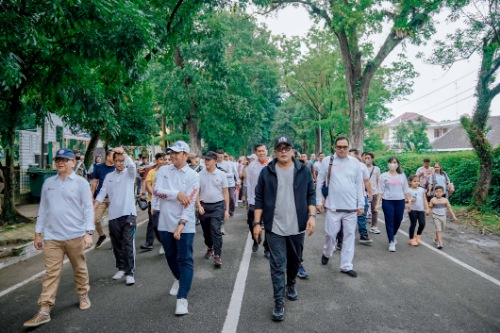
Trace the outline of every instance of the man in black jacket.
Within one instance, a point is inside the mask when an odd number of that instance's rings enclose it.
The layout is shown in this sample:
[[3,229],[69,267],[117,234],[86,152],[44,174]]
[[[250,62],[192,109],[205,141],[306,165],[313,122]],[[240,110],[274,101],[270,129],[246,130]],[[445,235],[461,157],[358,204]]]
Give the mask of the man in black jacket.
[[315,193],[314,184],[311,173],[303,163],[292,157],[292,141],[287,137],[279,137],[275,143],[275,159],[261,171],[255,191],[255,212],[253,233],[254,239],[258,240],[264,226],[269,247],[271,275],[274,290],[275,308],[272,314],[272,320],[281,321],[284,317],[284,302],[285,290],[288,299],[292,301],[298,299],[295,283],[301,257],[305,231],[309,229],[308,236],[312,235],[315,229]]

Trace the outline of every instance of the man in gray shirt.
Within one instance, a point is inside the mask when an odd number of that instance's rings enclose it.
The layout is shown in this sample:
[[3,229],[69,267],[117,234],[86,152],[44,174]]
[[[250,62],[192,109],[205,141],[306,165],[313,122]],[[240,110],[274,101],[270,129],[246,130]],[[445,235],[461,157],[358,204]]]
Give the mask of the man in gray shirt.
[[275,143],[275,159],[261,171],[255,191],[255,211],[253,233],[256,242],[262,234],[262,226],[265,227],[270,254],[271,279],[273,283],[275,306],[272,316],[272,320],[279,321],[284,320],[284,302],[285,290],[289,300],[297,300],[298,296],[295,286],[296,279],[302,254],[305,229],[309,230],[309,237],[315,230],[315,195],[314,184],[311,173],[305,165],[296,159],[292,158],[292,143],[288,137],[279,137]]

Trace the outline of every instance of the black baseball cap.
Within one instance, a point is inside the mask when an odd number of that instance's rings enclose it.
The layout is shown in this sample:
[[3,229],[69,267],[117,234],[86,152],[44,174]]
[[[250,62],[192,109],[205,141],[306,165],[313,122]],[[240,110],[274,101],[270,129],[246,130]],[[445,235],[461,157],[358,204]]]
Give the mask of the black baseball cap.
[[290,138],[285,136],[282,136],[277,139],[276,140],[274,146],[276,149],[279,145],[284,144],[290,146],[292,146],[292,142]]
[[212,151],[209,151],[205,154],[204,159],[207,160],[217,160],[217,155],[216,153]]

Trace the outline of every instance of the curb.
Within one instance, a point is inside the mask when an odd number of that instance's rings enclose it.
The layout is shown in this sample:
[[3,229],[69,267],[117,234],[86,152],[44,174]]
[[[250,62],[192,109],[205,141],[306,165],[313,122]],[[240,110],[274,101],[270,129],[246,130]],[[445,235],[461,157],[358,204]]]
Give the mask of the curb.
[[[43,252],[35,249],[34,245],[32,240],[15,248],[11,249],[11,256],[7,259],[1,262],[0,263],[0,270],[10,266],[29,259],[35,256],[42,254]],[[105,227],[108,225],[108,217],[106,216],[102,222],[102,226]]]

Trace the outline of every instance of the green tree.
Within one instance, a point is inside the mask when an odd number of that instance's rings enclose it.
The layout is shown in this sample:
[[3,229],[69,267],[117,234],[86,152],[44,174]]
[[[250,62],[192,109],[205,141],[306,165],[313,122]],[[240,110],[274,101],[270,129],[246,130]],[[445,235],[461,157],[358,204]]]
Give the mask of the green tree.
[[256,22],[236,10],[214,13],[201,13],[198,18],[198,26],[191,32],[193,37],[183,43],[178,43],[175,48],[173,62],[165,56],[158,70],[157,96],[161,96],[161,102],[166,113],[167,118],[182,126],[190,135],[192,152],[201,153],[201,138],[210,148],[223,147],[233,154],[242,153],[248,150],[248,146],[269,136],[269,128],[278,98],[278,76],[276,58],[277,51],[272,44],[269,31],[257,27]]
[[[51,110],[63,109],[73,101],[76,108],[84,108],[87,95],[85,89],[78,85],[79,91],[66,90],[67,95],[60,106],[54,97],[60,93],[62,81],[65,85],[75,71],[84,72],[86,63],[113,58],[115,65],[130,69],[137,54],[149,44],[152,34],[151,27],[145,14],[133,2],[117,0],[102,0],[84,4],[67,1],[51,1],[47,0],[23,1],[13,1],[0,2],[0,20],[2,24],[0,28],[0,62],[2,70],[0,74],[0,84],[3,92],[0,98],[0,117],[3,123],[0,129],[2,145],[6,150],[6,183],[2,218],[4,222],[15,222],[19,217],[14,201],[14,180],[13,165],[15,130],[29,114],[33,114],[37,124],[41,124]],[[89,72],[95,69],[86,67]],[[134,28],[129,29],[132,21]],[[86,87],[92,87],[89,82]]]
[[454,34],[449,34],[445,41],[438,41],[430,61],[436,64],[440,64],[445,68],[451,67],[455,62],[465,59],[469,59],[472,55],[477,54],[481,57],[481,63],[478,72],[478,79],[475,90],[475,94],[477,98],[473,113],[472,118],[462,117],[461,122],[480,161],[480,171],[476,187],[473,194],[472,208],[479,209],[485,206],[492,177],[492,148],[486,136],[488,131],[487,122],[490,114],[491,102],[500,92],[500,84],[496,80],[500,63],[500,8],[497,0],[461,0],[452,2],[449,19],[454,22],[465,22],[465,27],[457,29]]
[[403,123],[397,126],[395,135],[399,144],[399,148],[403,148],[406,152],[414,152],[419,153],[423,151],[431,148],[430,143],[428,137],[426,133],[427,129],[427,124],[423,117],[419,116],[413,121],[411,120],[405,123]]
[[[304,105],[304,108],[294,108],[305,112],[295,115],[307,123],[308,129],[315,128],[315,152],[317,153],[321,150],[329,151],[336,136],[348,134],[350,130],[349,105],[348,95],[345,88],[345,78],[341,55],[336,41],[331,39],[330,33],[313,28],[304,39],[294,38],[281,40],[282,58],[283,84],[291,98]],[[390,114],[385,105],[393,100],[398,99],[412,91],[412,79],[417,75],[411,64],[407,62],[404,55],[400,55],[398,61],[394,62],[388,66],[381,67],[373,79],[374,84],[370,87],[366,103],[364,125],[370,131],[375,129],[380,122],[388,118]],[[329,148],[325,149],[322,146],[321,129],[329,135]],[[302,56],[300,50],[302,45],[306,46],[308,53]]]
[[[431,36],[434,31],[434,26],[431,17],[443,6],[444,0],[424,1],[395,1],[390,3],[377,0],[355,1],[286,0],[285,0],[260,0],[255,2],[269,10],[283,8],[290,5],[302,5],[316,21],[323,21],[328,29],[338,41],[343,64],[348,96],[350,120],[350,133],[352,144],[362,150],[365,133],[365,112],[371,84],[377,72],[386,58],[398,45],[407,40],[413,43],[420,44]],[[383,33],[383,25],[386,21],[391,25],[391,29],[386,35],[382,44],[376,52],[374,44],[370,40],[370,36]]]

